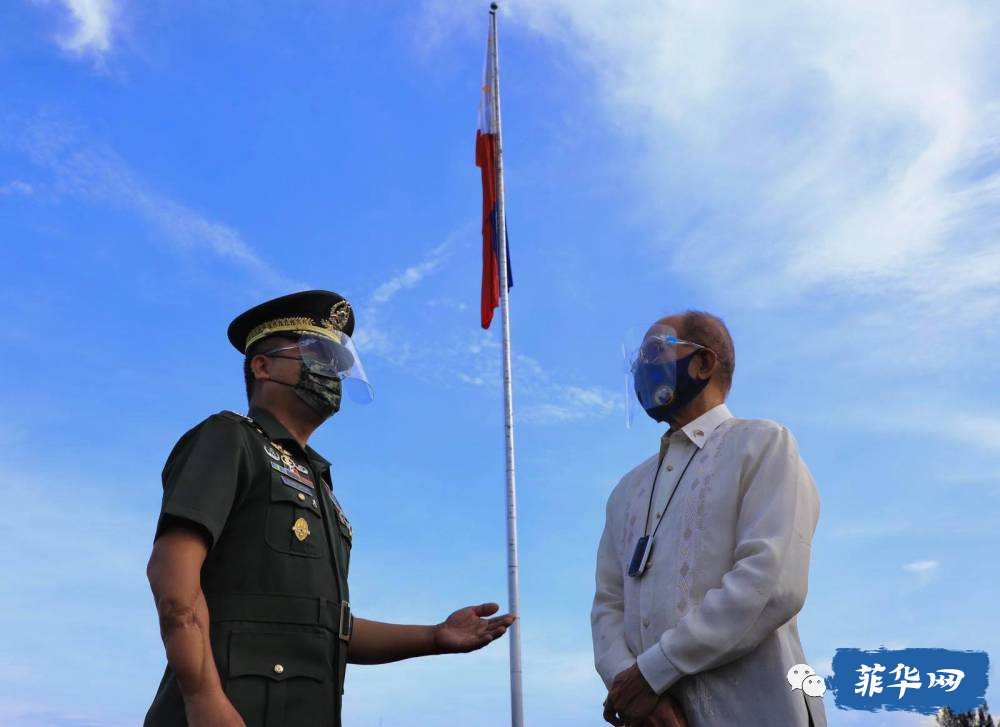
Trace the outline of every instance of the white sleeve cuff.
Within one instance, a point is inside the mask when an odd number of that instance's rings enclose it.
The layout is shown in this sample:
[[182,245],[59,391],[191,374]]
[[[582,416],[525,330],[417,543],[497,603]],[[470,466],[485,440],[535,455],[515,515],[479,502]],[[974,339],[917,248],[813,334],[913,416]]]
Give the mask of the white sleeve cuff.
[[682,675],[664,653],[658,641],[637,657],[638,668],[649,685],[657,694],[662,694],[677,681],[681,678]]

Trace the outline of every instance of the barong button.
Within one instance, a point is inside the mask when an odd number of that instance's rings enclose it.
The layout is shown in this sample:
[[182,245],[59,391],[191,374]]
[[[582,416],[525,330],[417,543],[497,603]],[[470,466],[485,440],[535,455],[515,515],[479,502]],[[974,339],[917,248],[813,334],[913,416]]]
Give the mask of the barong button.
[[648,628],[650,625],[650,621],[647,617],[642,620],[642,624],[644,628]]
[[276,674],[281,674],[284,672],[284,668],[282,664],[279,663],[274,665],[273,670]]
[[668,464],[666,467],[666,468],[668,471],[672,471],[674,468],[672,464]]

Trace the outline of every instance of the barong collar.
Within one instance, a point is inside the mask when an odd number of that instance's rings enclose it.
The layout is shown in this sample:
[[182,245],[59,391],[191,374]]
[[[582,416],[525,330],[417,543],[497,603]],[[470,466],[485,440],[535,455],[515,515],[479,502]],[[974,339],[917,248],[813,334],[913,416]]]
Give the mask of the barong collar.
[[[720,404],[707,411],[678,430],[684,433],[690,441],[700,449],[704,446],[710,436],[720,425],[733,416],[725,404]],[[677,430],[669,430],[662,437],[664,443],[672,434],[676,434]]]

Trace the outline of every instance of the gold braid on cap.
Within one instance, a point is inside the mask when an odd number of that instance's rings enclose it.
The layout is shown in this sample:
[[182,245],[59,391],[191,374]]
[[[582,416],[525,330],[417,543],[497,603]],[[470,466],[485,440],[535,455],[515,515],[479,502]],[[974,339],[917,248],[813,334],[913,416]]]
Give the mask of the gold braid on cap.
[[313,333],[339,343],[343,334],[341,332],[348,322],[351,312],[351,307],[348,301],[344,300],[333,305],[328,316],[317,322],[309,317],[289,317],[270,320],[255,327],[248,333],[244,349],[248,349],[253,343],[273,334],[287,332]]

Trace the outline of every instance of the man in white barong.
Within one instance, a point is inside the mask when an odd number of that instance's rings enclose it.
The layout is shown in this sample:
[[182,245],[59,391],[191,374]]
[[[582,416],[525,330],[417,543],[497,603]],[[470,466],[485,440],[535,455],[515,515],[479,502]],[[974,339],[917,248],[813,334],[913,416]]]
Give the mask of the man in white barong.
[[633,727],[712,727],[731,724],[741,727],[826,727],[822,699],[791,688],[786,676],[793,666],[806,663],[795,620],[806,599],[811,543],[820,510],[817,489],[788,429],[772,421],[734,418],[725,405],[735,366],[735,350],[723,321],[707,313],[691,311],[659,320],[647,332],[631,364],[637,399],[649,416],[670,426],[661,439],[659,451],[625,475],[610,496],[597,558],[596,589],[591,618],[596,668],[609,690],[603,717],[612,724]]

